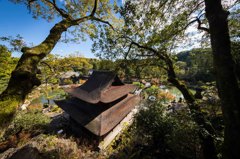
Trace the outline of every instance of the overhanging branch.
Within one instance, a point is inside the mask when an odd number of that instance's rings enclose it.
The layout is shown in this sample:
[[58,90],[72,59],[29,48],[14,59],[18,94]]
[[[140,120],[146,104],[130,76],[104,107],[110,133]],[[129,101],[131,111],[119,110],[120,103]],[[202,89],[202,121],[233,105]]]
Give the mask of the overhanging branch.
[[115,30],[113,26],[107,21],[105,21],[99,18],[93,16],[91,19],[95,21],[99,21],[100,22],[108,25],[114,30]]
[[200,19],[200,18],[202,15],[199,17],[197,17],[193,20],[188,23],[185,27],[185,29],[191,25],[196,22],[198,23],[198,25],[197,29],[205,31],[208,33],[209,33],[209,28],[204,27],[203,28],[202,23]]
[[96,17],[95,18],[95,14],[97,9],[98,0],[95,0],[94,2],[94,6],[92,11],[90,15],[80,18],[76,19],[71,22],[73,22],[77,24],[78,24],[83,21],[87,20],[91,20],[100,22],[108,25],[114,30],[114,28],[109,22]]
[[67,13],[64,9],[58,7],[56,3],[56,0],[51,1],[49,0],[45,0],[46,2],[53,6],[56,11],[63,17],[70,20],[73,20],[73,18],[68,14]]
[[198,18],[196,19],[198,23],[198,29],[200,30],[207,31],[205,32],[209,33],[209,28],[203,27],[201,26],[202,24],[201,20]]

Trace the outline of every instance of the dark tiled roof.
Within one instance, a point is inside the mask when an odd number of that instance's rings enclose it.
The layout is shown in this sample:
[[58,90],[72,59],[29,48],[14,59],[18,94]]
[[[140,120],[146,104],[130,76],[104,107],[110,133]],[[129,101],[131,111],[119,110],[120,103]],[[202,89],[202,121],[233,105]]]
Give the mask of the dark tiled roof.
[[67,89],[66,90],[69,94],[80,99],[89,103],[96,103],[100,102],[107,103],[114,101],[135,90],[137,88],[133,85],[127,84],[126,85],[122,83],[122,82],[114,72],[106,71],[94,71],[93,73],[87,81],[82,85],[78,87]]

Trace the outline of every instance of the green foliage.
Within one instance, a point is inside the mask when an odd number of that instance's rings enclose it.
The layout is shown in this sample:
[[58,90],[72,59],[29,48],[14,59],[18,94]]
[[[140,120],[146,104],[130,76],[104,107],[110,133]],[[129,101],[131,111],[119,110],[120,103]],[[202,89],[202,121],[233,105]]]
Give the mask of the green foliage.
[[159,87],[155,85],[152,85],[152,86],[148,88],[145,90],[148,95],[157,95],[159,91]]
[[11,73],[15,67],[17,63],[18,59],[16,58],[11,57],[11,53],[4,45],[0,45],[0,93],[6,88],[8,81],[10,77]]
[[115,64],[113,61],[109,60],[100,60],[98,64],[98,68],[99,70],[103,70],[114,71],[116,69]]
[[6,125],[8,125],[11,121],[16,111],[17,107],[17,106],[19,103],[19,101],[13,98],[9,99],[3,101],[0,101],[0,129]]
[[132,84],[136,86],[140,89],[143,89],[145,87],[144,84],[143,84],[139,82],[133,82]]
[[214,76],[213,61],[210,49],[194,49],[189,51],[183,52],[181,52],[177,54],[178,61],[175,65],[176,69],[177,67],[176,71],[180,78],[184,79],[190,82],[194,82],[196,83],[198,81],[206,82],[210,82],[214,80]]
[[41,133],[45,131],[47,127],[50,122],[50,118],[46,116],[41,112],[35,111],[25,112],[21,111],[23,112],[18,112],[8,127],[6,131],[4,136],[7,138],[8,136],[13,135],[20,131],[24,131],[29,132],[33,134],[37,134]]
[[[104,57],[108,59],[115,59],[119,58],[123,59],[155,59],[156,55],[157,54],[153,55],[152,51],[146,51],[143,47],[154,48],[158,53],[164,54],[176,46],[176,39],[182,39],[182,36],[186,27],[189,17],[198,7],[202,7],[202,5],[196,6],[198,4],[191,1],[185,1],[183,2],[178,0],[170,1],[152,1],[143,0],[139,1],[126,1],[125,5],[120,8],[119,12],[121,17],[124,21],[123,25],[119,25],[118,32],[112,32],[107,28],[105,28],[104,32],[99,32],[98,37],[93,46],[95,52],[97,56]],[[143,46],[139,48],[136,44]]]
[[198,158],[202,154],[200,146],[201,142],[198,135],[198,129],[199,129],[197,125],[192,119],[190,115],[185,111],[179,111],[178,113],[174,114],[170,117],[174,122],[173,128],[171,133],[170,134],[167,138],[166,142],[169,147],[174,153],[174,154],[180,158],[187,158],[191,159],[194,158]]
[[[136,117],[136,121],[135,126],[139,133],[150,140],[155,139],[159,139],[164,138],[165,135],[169,134],[172,130],[172,126],[173,124],[171,120],[167,117],[163,115],[164,109],[160,102],[147,102],[144,108],[140,110]],[[147,131],[147,135],[146,133]]]
[[25,45],[26,47],[26,44],[24,40],[23,41],[23,37],[18,34],[19,35],[14,36],[16,37],[8,36],[0,36],[0,41],[4,42],[5,45],[6,43],[10,45],[8,45],[8,50],[12,51],[16,51],[19,52]]
[[[62,73],[64,72],[71,71],[78,72],[82,75],[88,75],[88,71],[93,68],[93,65],[91,63],[93,60],[85,58],[76,54],[77,55],[73,55],[73,54],[66,57],[61,57],[57,55],[53,55],[51,54],[47,56],[40,65],[41,74],[39,76],[41,79],[43,84],[44,83],[57,84],[59,83],[59,79]],[[68,81],[65,81],[66,84],[72,84],[72,82],[69,78]]]
[[164,159],[173,158],[185,158],[193,159],[198,157],[201,155],[199,138],[198,137],[198,128],[191,118],[188,114],[187,111],[183,110],[177,113],[166,114],[165,107],[158,101],[156,102],[146,102],[135,117],[134,122],[130,129],[124,132],[117,141],[116,140],[112,147],[117,149],[113,150],[113,155],[109,158],[129,158],[133,159],[142,158],[166,158]]

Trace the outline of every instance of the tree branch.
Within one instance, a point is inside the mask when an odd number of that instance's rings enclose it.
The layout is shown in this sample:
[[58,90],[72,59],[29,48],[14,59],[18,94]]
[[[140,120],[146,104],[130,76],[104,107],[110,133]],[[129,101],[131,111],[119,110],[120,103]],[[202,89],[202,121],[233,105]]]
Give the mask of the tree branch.
[[[209,33],[209,28],[204,27],[200,26],[202,25],[202,23],[199,17],[195,17],[197,18],[195,19],[190,22],[184,27],[185,29],[191,25],[192,24],[196,22],[198,23],[198,25],[197,29],[205,31],[208,33]],[[201,14],[201,16],[202,16],[202,15]]]
[[153,54],[144,54],[146,55],[142,54],[136,54],[136,56],[141,57],[155,57],[157,55]]
[[64,9],[58,7],[56,3],[56,0],[51,1],[49,0],[44,0],[48,3],[51,4],[58,13],[63,17],[70,20],[73,20],[73,18],[68,14],[67,13]]
[[201,26],[202,24],[201,20],[198,18],[196,19],[198,23],[198,29],[200,30],[207,31],[205,32],[210,33],[209,28],[203,27]]
[[40,62],[40,63],[45,65],[52,71],[50,72],[54,72],[55,69],[50,66],[47,62],[43,61]]
[[128,49],[128,50],[124,57],[124,59],[127,59],[127,57],[130,51],[133,44],[131,42]]
[[133,45],[137,46],[139,48],[147,50],[154,53],[153,54],[153,55],[150,56],[155,56],[159,57],[163,60],[167,59],[166,58],[165,55],[162,54],[158,51],[150,47],[142,45],[132,40],[130,37],[126,36],[121,36],[119,37],[115,40],[115,44],[117,40],[122,39],[128,39],[131,43]]
[[77,24],[87,19],[90,20],[90,19],[94,21],[98,21],[108,25],[114,30],[115,30],[113,26],[107,21],[101,19],[94,16],[96,12],[97,8],[98,0],[95,0],[94,2],[94,6],[92,11],[90,15],[80,18],[77,19],[72,21],[73,22]]
[[98,0],[95,0],[94,2],[94,6],[92,11],[90,15],[91,16],[93,17],[95,14],[97,7]]
[[90,19],[104,23],[108,25],[114,30],[115,30],[113,26],[107,21],[105,21],[101,19],[94,16]]

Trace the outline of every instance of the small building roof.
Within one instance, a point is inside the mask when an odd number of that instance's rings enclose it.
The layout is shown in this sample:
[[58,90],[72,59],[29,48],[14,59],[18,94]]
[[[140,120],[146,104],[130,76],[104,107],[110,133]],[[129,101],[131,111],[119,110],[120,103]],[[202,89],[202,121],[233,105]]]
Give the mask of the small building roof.
[[99,102],[108,103],[114,101],[135,90],[136,88],[137,87],[131,84],[124,84],[114,72],[108,71],[94,71],[88,80],[82,85],[78,87],[66,89],[65,91],[69,93],[69,94],[86,102],[95,104]]

